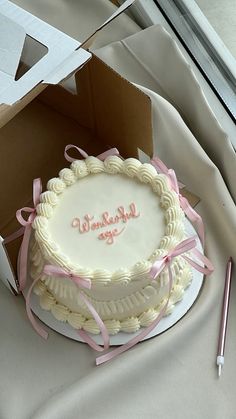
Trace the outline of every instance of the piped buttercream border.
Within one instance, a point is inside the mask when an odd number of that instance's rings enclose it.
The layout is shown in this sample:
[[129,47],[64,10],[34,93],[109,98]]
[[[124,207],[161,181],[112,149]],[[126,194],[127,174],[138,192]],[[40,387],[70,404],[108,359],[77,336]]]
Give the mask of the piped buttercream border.
[[[88,277],[92,280],[105,284],[111,281],[125,281],[136,280],[149,272],[153,263],[160,257],[167,253],[167,251],[175,246],[184,237],[183,213],[180,207],[178,198],[175,192],[171,190],[167,176],[162,174],[158,175],[156,171],[152,165],[146,163],[142,164],[139,160],[132,158],[124,160],[116,156],[109,156],[103,162],[97,158],[91,156],[83,160],[77,160],[72,163],[70,167],[62,169],[59,173],[59,177],[49,180],[47,187],[47,191],[40,194],[40,204],[36,207],[37,215],[33,224],[35,231],[35,238],[45,259],[70,271],[72,271],[82,277]],[[53,215],[53,209],[57,204],[65,189],[89,174],[101,173],[102,172],[109,174],[121,174],[150,185],[153,191],[160,199],[160,204],[164,213],[165,223],[165,234],[162,238],[158,249],[154,250],[148,259],[137,263],[129,269],[120,269],[113,272],[104,269],[94,270],[74,263],[64,254],[63,254],[58,246],[52,239],[48,230],[48,221]]]
[[[83,329],[88,332],[94,334],[99,334],[100,331],[94,319],[86,317],[79,313],[74,312],[64,305],[57,302],[56,298],[51,294],[44,282],[39,281],[34,290],[35,294],[39,296],[40,306],[45,310],[50,311],[55,318],[59,321],[66,322],[76,329]],[[164,298],[157,307],[151,308],[143,312],[138,316],[128,317],[121,320],[114,319],[104,320],[104,323],[110,335],[114,335],[120,332],[133,333],[137,331],[142,327],[147,327],[156,319],[162,307],[165,303],[165,299]],[[172,290],[168,306],[165,315],[166,316],[172,313],[176,303],[182,300],[186,288],[190,285],[192,278],[192,272],[190,268],[186,266],[185,270],[185,274],[181,276]]]

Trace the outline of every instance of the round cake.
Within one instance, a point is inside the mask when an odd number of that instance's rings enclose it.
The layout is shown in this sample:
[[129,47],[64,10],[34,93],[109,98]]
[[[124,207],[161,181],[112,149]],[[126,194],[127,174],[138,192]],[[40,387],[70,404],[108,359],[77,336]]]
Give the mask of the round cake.
[[[116,156],[109,156],[103,161],[91,156],[83,160],[75,160],[70,167],[60,170],[59,177],[49,180],[46,191],[40,195],[40,201],[36,209],[37,215],[33,223],[33,232],[30,248],[30,268],[32,280],[41,276],[33,291],[39,296],[40,304],[43,309],[48,310],[60,321],[67,321],[72,327],[96,334],[101,331],[81,295],[81,287],[67,277],[42,274],[44,266],[50,264],[80,277],[91,281],[91,289],[83,289],[83,293],[101,318],[110,334],[115,334],[121,331],[131,333],[137,331],[140,327],[149,325],[156,319],[161,308],[169,296],[169,277],[167,267],[154,280],[150,273],[153,264],[173,249],[185,238],[184,215],[180,207],[178,196],[171,188],[168,177],[163,174],[158,174],[151,164],[143,164],[134,158],[122,159]],[[182,299],[185,289],[191,281],[192,274],[190,265],[180,256],[176,256],[171,265],[173,283],[166,314],[172,311],[176,302]]]

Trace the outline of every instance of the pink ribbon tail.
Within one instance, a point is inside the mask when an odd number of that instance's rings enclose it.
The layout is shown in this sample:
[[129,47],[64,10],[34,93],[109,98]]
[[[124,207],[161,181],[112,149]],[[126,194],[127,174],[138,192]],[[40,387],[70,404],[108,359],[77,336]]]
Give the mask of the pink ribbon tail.
[[[99,345],[88,335],[86,331],[82,330],[78,330],[78,333],[85,342],[94,349],[99,352],[103,351],[109,348],[110,342],[109,335],[107,331],[106,327],[104,323],[97,312],[84,293],[80,290],[80,297],[87,307],[98,326],[102,336],[103,340],[103,347]],[[58,266],[52,265],[45,265],[44,270],[43,268],[43,273],[50,276],[55,276],[67,278],[71,280],[79,286],[85,288],[90,289],[92,284],[90,278],[84,278],[77,276],[74,272],[69,272]]]
[[[125,344],[108,353],[101,356],[96,359],[96,365],[99,365],[108,361],[129,349],[145,338],[157,325],[165,314],[170,299],[171,291],[173,283],[173,279],[171,269],[171,264],[173,259],[177,256],[181,256],[193,266],[197,270],[202,273],[206,274],[210,274],[213,270],[213,266],[209,260],[196,249],[197,242],[195,237],[191,237],[184,240],[180,243],[171,251],[165,256],[161,259],[156,261],[153,265],[150,271],[150,276],[154,279],[160,274],[165,267],[168,267],[169,280],[168,295],[167,300],[156,319],[144,330]],[[203,263],[203,266],[194,260],[184,254],[190,250],[196,257],[199,261]]]
[[193,267],[197,270],[205,275],[210,275],[214,270],[213,264],[211,262],[205,255],[201,254],[198,249],[194,248],[196,249],[192,249],[192,254],[195,255],[198,260],[202,262],[203,266],[199,264],[199,263],[185,255],[182,255],[183,258]]
[[[41,179],[38,178],[33,180],[33,198],[34,208],[26,207],[16,211],[16,217],[20,224],[24,226],[24,232],[19,258],[18,272],[19,286],[19,290],[22,291],[25,287],[27,278],[28,258],[28,250],[32,224],[36,215],[36,207],[40,200],[40,196],[42,189]],[[28,220],[25,220],[22,215],[23,212],[29,213]]]
[[[16,217],[19,223],[23,226],[18,230],[5,238],[3,241],[4,245],[14,240],[23,235],[23,238],[19,254],[19,261],[17,269],[18,276],[19,282],[19,291],[21,291],[25,288],[27,276],[27,271],[28,249],[31,231],[31,226],[34,219],[36,215],[36,207],[40,200],[40,196],[42,189],[41,180],[38,178],[33,180],[33,196],[34,208],[26,207],[20,209],[16,211]],[[25,220],[22,215],[23,212],[29,213],[28,220]]]
[[157,172],[162,173],[167,175],[168,173],[168,168],[160,158],[155,156],[155,157],[152,158],[150,162],[153,165],[157,171]]
[[189,203],[187,199],[180,194],[179,188],[185,186],[178,181],[174,169],[168,169],[166,165],[157,157],[155,157],[151,160],[151,164],[156,168],[157,172],[163,173],[169,178],[172,189],[176,192],[179,198],[180,205],[186,215],[192,224],[196,226],[197,231],[203,247],[204,247],[205,240],[204,225],[201,217],[192,207]]
[[28,318],[34,329],[43,339],[47,340],[48,336],[48,334],[41,326],[36,320],[33,314],[32,313],[30,303],[30,299],[32,291],[35,285],[39,280],[41,276],[41,275],[35,279],[32,283],[29,289],[25,301],[26,299],[26,309]]
[[[23,238],[20,249],[18,259],[17,271],[19,283],[19,291],[23,291],[25,289],[27,277],[28,259],[28,254],[29,242],[31,233],[31,229],[33,221],[36,215],[36,207],[40,200],[40,196],[42,189],[41,179],[39,178],[33,180],[33,198],[34,208],[27,207],[17,210],[16,217],[19,222],[23,227],[4,239],[3,243],[6,244],[10,242],[23,235]],[[33,327],[38,334],[45,339],[47,340],[48,334],[36,321],[32,313],[30,305],[30,299],[33,288],[36,283],[41,277],[37,277],[32,283],[25,298],[26,302],[26,309],[27,315]],[[25,220],[22,215],[23,212],[29,213],[28,220]]]
[[12,241],[13,241],[23,235],[24,233],[25,228],[23,227],[22,227],[15,232],[8,236],[4,238],[3,243],[5,245],[11,242]]
[[83,330],[78,330],[78,333],[81,337],[87,344],[94,349],[99,352],[101,352],[109,348],[110,344],[109,333],[108,335],[107,329],[104,323],[93,306],[82,292],[81,291],[80,296],[86,305],[88,309],[91,313],[99,328],[103,339],[103,347],[99,345]]
[[181,195],[179,195],[180,203],[181,207],[188,218],[192,223],[193,225],[195,224],[196,225],[196,229],[198,233],[199,237],[203,247],[204,247],[205,239],[205,235],[203,222],[201,217],[192,207],[189,203],[187,199]]
[[[68,150],[73,149],[80,153],[81,156],[85,159],[90,156],[85,152],[85,151],[77,146],[70,144],[66,146],[64,152],[64,156],[67,161],[71,163],[72,162],[78,159],[76,159],[70,156],[67,152]],[[119,152],[116,148],[112,148],[98,155],[97,158],[103,161],[109,156],[115,156],[113,155],[119,156]]]
[[162,260],[157,260],[152,266],[150,272],[150,276],[154,279],[161,273],[164,268],[166,264],[166,263],[165,259],[160,259]]
[[168,263],[169,283],[168,297],[166,302],[160,311],[156,319],[147,327],[136,336],[126,343],[113,350],[108,353],[96,358],[96,365],[100,365],[104,363],[109,361],[118,355],[128,350],[133,347],[147,336],[158,324],[163,317],[165,313],[168,306],[171,293],[172,285],[173,281],[171,269],[169,265]]
[[20,250],[19,259],[19,263],[17,271],[19,283],[19,289],[20,291],[24,290],[24,289],[26,285],[27,275],[28,255],[28,249],[31,232],[31,225],[27,225],[25,228],[24,234]]

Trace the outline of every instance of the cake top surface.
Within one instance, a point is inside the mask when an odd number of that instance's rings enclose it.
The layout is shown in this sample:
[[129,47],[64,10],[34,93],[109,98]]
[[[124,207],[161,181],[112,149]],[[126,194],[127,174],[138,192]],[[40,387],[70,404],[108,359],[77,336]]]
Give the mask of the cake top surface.
[[109,156],[103,162],[95,157],[89,157],[84,160],[77,160],[72,163],[70,168],[62,169],[58,178],[51,179],[47,185],[47,191],[42,193],[40,197],[40,203],[37,207],[37,215],[34,221],[35,238],[48,262],[61,266],[82,276],[93,279],[104,278],[111,280],[131,279],[149,272],[154,261],[176,245],[183,235],[182,213],[177,196],[170,188],[168,178],[164,175],[159,175],[151,164],[143,164],[132,158],[124,160],[116,156]]

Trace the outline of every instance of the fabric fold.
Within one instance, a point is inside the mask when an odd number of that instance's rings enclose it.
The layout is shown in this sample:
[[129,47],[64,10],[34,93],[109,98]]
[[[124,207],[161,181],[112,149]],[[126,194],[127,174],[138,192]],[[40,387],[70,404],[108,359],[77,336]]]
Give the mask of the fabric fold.
[[236,201],[236,186],[235,182],[236,164],[236,158],[235,151],[226,133],[217,119],[207,100],[198,80],[200,73],[194,72],[189,62],[190,59],[186,60],[184,50],[180,49],[173,37],[160,25],[154,25],[146,29],[120,41],[115,42],[98,50],[94,50],[96,54],[124,77],[130,81],[144,86],[156,92],[174,106],[181,115],[184,121],[208,156],[217,167],[221,174],[234,200]]

